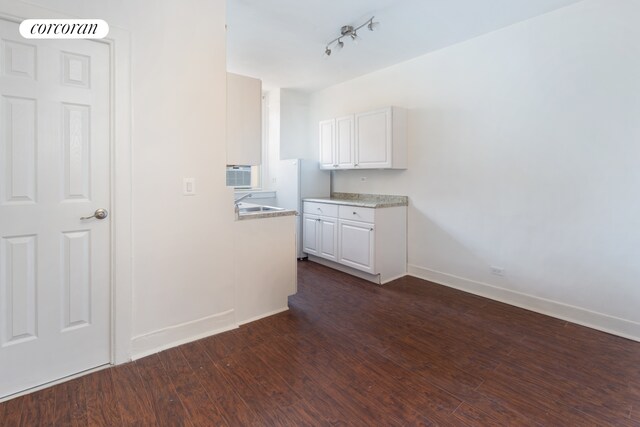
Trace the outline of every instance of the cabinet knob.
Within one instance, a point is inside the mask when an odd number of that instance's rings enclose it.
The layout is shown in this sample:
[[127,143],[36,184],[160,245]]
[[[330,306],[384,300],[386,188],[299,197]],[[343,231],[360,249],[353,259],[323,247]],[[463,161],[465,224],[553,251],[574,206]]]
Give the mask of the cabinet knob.
[[374,228],[370,228],[370,231],[374,231]]
[[357,215],[357,211],[356,213],[354,210],[353,215]]
[[360,165],[357,163],[355,163],[354,166],[357,167]]

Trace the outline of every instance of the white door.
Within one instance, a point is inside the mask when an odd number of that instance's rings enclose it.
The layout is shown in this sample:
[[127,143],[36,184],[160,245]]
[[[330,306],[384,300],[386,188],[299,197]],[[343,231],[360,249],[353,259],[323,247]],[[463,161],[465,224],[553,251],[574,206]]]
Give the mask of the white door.
[[336,218],[320,217],[318,222],[320,229],[319,256],[333,261],[337,261],[337,232],[338,234],[337,222]]
[[356,149],[356,163],[359,168],[390,168],[392,165],[392,112],[391,107],[379,110],[357,114],[355,115]]
[[354,168],[354,115],[336,118],[335,124],[336,130],[336,140],[335,144],[336,150],[336,164],[341,168]]
[[312,215],[304,214],[303,219],[303,251],[308,254],[314,255],[318,255],[319,241],[319,233],[320,227],[319,222],[320,220],[318,216]]
[[0,397],[42,384],[110,362],[110,218],[80,220],[101,208],[110,210],[109,85],[109,50],[106,44],[83,40],[26,40],[20,37],[17,24],[0,19]]
[[332,119],[319,122],[319,150],[320,168],[325,169],[336,169],[334,154],[335,152],[334,144],[335,140],[335,120]]
[[375,273],[374,256],[374,251],[375,237],[373,224],[353,221],[339,220],[339,262],[345,265],[373,274]]

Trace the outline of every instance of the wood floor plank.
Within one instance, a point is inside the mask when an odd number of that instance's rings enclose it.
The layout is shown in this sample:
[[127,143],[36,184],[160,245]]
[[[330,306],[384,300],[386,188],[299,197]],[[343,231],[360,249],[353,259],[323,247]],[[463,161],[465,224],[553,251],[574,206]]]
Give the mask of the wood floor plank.
[[78,378],[63,383],[55,388],[55,413],[54,424],[58,425],[78,427],[88,425],[87,412],[87,404],[83,378]]
[[122,424],[126,426],[137,426],[144,425],[153,426],[158,425],[156,421],[156,415],[154,411],[147,391],[133,362],[117,366],[111,369],[112,379],[113,384],[118,401],[118,407]]
[[299,262],[298,267],[298,293],[290,298],[288,311],[130,363],[96,373],[0,404],[1,427],[48,425],[131,426],[177,425],[210,426],[401,426],[426,425],[451,426],[640,426],[640,344],[570,323],[407,276],[381,287],[312,262]]
[[83,378],[86,397],[88,425],[92,427],[122,425],[122,421],[119,410],[119,404],[114,387],[110,370],[102,370]]
[[[517,378],[500,376],[489,378],[479,387],[478,391],[490,398],[500,398],[504,401],[508,401],[509,406],[527,417],[548,425],[569,425],[592,426],[598,425],[598,420],[566,404],[561,400],[559,401],[548,395],[546,390],[539,389]],[[624,419],[618,421],[624,423]]]
[[469,426],[474,427],[495,427],[507,425],[515,425],[511,423],[508,424],[503,421],[500,421],[464,402],[454,411],[454,416]]
[[177,393],[189,416],[191,423],[195,426],[227,426],[227,424],[218,408],[209,397],[206,390],[202,386],[197,377],[187,362],[179,348],[174,348],[158,354],[170,380],[173,384]]
[[134,363],[137,369],[148,393],[156,417],[156,421],[159,426],[190,426],[192,425],[173,385],[170,378],[167,374],[158,355],[155,354],[138,360]]
[[580,411],[614,424],[621,418],[625,417],[631,410],[631,405],[620,400],[603,396],[601,392],[580,384],[576,384],[573,380],[561,377],[545,372],[532,363],[525,366],[508,363],[503,363],[495,370],[495,374],[507,377],[516,377],[539,390],[545,390],[548,398],[560,400],[564,403]]
[[[301,398],[290,392],[289,386],[276,374],[249,350],[236,353],[215,363],[218,368],[243,400],[251,407],[255,409],[258,415],[263,418],[265,423],[271,425],[278,425],[281,420],[286,420],[286,415],[276,409],[291,406]],[[269,381],[259,381],[264,378],[269,378]]]
[[20,421],[20,425],[25,427],[38,426],[53,426],[55,421],[55,409],[56,387],[50,387],[25,396],[22,408],[22,415]]
[[262,418],[258,417],[255,411],[247,405],[218,369],[214,361],[209,357],[206,347],[201,340],[182,346],[181,349],[182,353],[192,369],[196,374],[202,386],[207,392],[210,398],[220,410],[223,417],[229,426],[259,426],[263,424]]
[[307,375],[314,368],[287,348],[286,340],[281,337],[276,339],[280,343],[276,346],[274,341],[258,346],[255,350],[255,354],[289,384],[292,390],[303,398],[305,402],[313,402],[313,406],[309,405],[308,411],[312,410],[316,412],[314,418],[318,421],[325,421],[331,425],[346,425],[357,418],[356,414],[339,402],[331,395],[331,391],[326,385],[324,381],[315,381]]
[[5,427],[18,427],[20,424],[22,413],[23,406],[26,399],[23,395],[22,397],[15,398],[3,403],[0,403],[0,420],[2,420],[2,425]]

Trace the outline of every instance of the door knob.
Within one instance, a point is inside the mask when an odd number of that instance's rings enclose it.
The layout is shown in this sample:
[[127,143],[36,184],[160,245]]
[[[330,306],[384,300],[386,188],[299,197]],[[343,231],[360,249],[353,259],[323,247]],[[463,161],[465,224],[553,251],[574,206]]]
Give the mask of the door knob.
[[106,209],[100,208],[96,210],[92,216],[84,217],[79,218],[82,220],[87,220],[93,218],[99,219],[100,220],[104,219],[108,216],[108,212]]

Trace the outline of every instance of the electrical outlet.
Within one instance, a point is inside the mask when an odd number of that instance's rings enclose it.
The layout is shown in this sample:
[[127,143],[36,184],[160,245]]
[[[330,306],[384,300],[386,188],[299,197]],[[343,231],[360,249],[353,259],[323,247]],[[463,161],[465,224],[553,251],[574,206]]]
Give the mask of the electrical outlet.
[[184,178],[183,181],[183,195],[188,196],[192,196],[196,194],[195,187],[195,178]]
[[491,266],[490,268],[490,272],[495,275],[503,277],[505,276],[505,269],[502,267],[495,266]]

